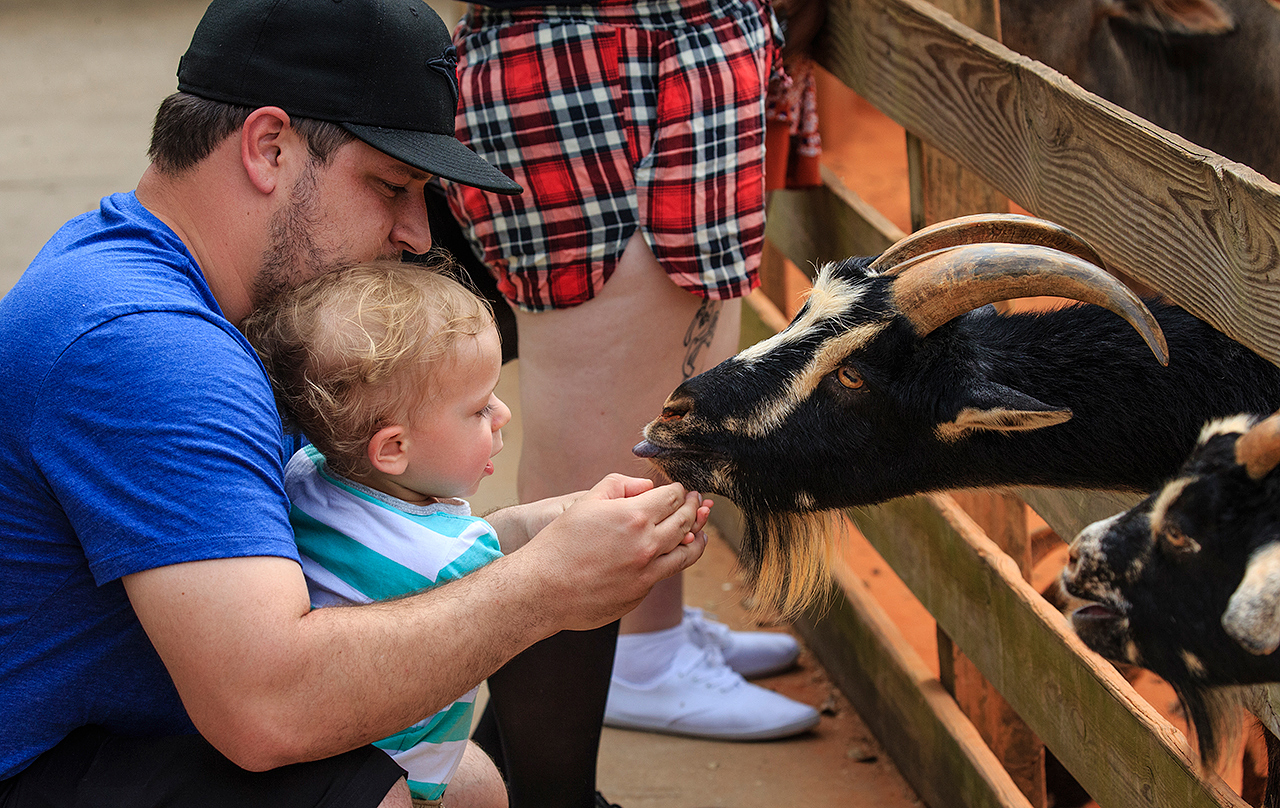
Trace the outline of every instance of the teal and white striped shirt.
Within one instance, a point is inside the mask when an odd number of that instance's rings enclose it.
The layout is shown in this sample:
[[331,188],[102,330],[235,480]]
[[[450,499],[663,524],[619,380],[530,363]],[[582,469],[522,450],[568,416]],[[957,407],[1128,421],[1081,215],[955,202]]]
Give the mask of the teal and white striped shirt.
[[[285,486],[291,502],[291,519],[313,607],[372,602],[421,591],[461,577],[501,556],[497,535],[486,521],[470,515],[469,505],[464,500],[450,500],[425,506],[413,505],[328,472],[322,454],[310,445],[296,452],[286,467]],[[389,753],[409,774],[409,785],[415,799],[439,800],[460,760],[469,734],[476,688],[439,713],[375,744]]]

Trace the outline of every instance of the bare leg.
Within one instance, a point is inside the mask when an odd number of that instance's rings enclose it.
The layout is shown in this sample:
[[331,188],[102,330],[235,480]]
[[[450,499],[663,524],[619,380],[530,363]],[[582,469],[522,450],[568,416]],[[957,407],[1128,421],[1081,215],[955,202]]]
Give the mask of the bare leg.
[[411,794],[405,779],[401,778],[396,782],[383,800],[379,805],[379,808],[412,808],[412,801]]
[[[639,236],[631,241],[617,270],[598,298],[576,308],[533,314],[518,311],[523,444],[518,486],[521,502],[590,487],[613,470],[648,477],[651,467],[630,453],[644,424],[658,413],[665,398],[685,377],[686,363],[700,371],[737,350],[739,303],[708,304],[671,283]],[[618,629],[616,624],[589,632],[563,632],[529,648],[489,678],[491,701],[476,736],[496,758],[506,777],[514,808],[589,808],[594,802],[596,760]],[[678,576],[661,585],[637,610],[641,626],[672,627],[681,621],[682,592]]]
[[[643,426],[659,414],[666,397],[682,382],[736,353],[740,335],[741,301],[704,301],[673,284],[640,237],[632,237],[615,272],[595,299],[574,308],[538,313],[517,313],[523,439],[517,493],[523,502],[589,487],[610,471],[650,477],[656,471],[630,451],[641,438]],[[663,583],[620,622],[628,652],[619,655],[617,677],[609,682],[610,723],[638,728],[747,739],[784,737],[810,728],[820,720],[815,709],[744,681],[730,662],[731,657],[745,668],[793,663],[799,647],[788,636],[735,633],[699,618],[683,633],[683,584],[678,576]],[[691,698],[699,703],[698,711],[685,709]]]
[[507,808],[508,802],[506,787],[494,763],[482,749],[473,743],[468,743],[464,755],[447,788],[443,802],[449,808]]
[[[638,233],[629,243],[616,270],[599,295],[581,306],[542,313],[519,312],[521,405],[523,437],[518,485],[521,502],[589,487],[611,471],[653,477],[657,471],[631,453],[644,425],[658,414],[668,394],[683,380],[716,364],[737,351],[740,326],[740,301],[707,302],[672,284]],[[682,586],[679,575],[660,584],[636,610],[622,619],[622,633],[661,630],[681,622]]]

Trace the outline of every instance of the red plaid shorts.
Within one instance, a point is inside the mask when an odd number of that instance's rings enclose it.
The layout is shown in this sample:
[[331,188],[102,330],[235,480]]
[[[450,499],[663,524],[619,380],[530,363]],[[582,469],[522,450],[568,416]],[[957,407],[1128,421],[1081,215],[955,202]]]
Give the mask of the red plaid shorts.
[[766,89],[780,41],[768,0],[650,0],[643,2],[606,1],[590,5],[502,10],[473,6],[454,34],[459,53],[460,96],[456,136],[523,186],[522,196],[502,196],[451,183],[450,206],[506,297],[528,311],[572,307],[592,298],[608,278],[637,227],[674,283],[697,295],[715,300],[743,296],[755,287],[764,234],[765,206],[764,167]]

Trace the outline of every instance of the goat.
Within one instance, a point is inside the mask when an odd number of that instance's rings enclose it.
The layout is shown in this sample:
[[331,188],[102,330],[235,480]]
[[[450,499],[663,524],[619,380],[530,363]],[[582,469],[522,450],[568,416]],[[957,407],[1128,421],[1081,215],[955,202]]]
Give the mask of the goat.
[[[1088,647],[1111,660],[1138,665],[1158,674],[1173,686],[1198,736],[1203,759],[1213,760],[1216,732],[1226,707],[1238,704],[1238,693],[1222,686],[1280,682],[1280,525],[1280,413],[1261,421],[1249,414],[1208,423],[1180,471],[1163,487],[1127,511],[1084,528],[1074,540],[1061,581],[1067,593],[1090,602],[1072,611],[1072,625]],[[1280,805],[1275,737],[1265,734],[1272,765],[1268,778],[1266,805]]]
[[[962,217],[910,235],[876,259],[852,258],[822,267],[808,300],[787,329],[677,387],[634,450],[677,482],[734,500],[747,518],[741,563],[761,605],[791,616],[813,601],[822,582],[827,548],[824,511],[933,490],[1008,485],[1151,491],[1179,466],[1206,420],[1239,412],[1268,413],[1280,406],[1280,369],[1175,306],[1151,300],[1148,307],[1103,270],[1095,251],[1066,229],[1025,216]],[[1102,306],[1079,306],[1048,312],[999,316],[986,303],[1036,295],[1067,297]],[[1146,358],[1143,339],[1161,363]],[[1170,347],[1178,359],[1165,367]]]

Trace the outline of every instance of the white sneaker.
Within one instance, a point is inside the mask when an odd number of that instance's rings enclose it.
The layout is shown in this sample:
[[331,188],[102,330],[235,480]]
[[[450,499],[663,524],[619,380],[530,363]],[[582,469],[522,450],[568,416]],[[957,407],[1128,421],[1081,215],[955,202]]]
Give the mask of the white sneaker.
[[799,643],[788,633],[757,631],[733,631],[725,625],[706,616],[702,609],[685,606],[683,624],[690,639],[695,644],[703,647],[714,646],[719,649],[727,665],[747,679],[769,676],[787,670],[795,664],[800,652]]
[[685,642],[677,652],[670,668],[650,683],[637,685],[615,677],[611,681],[604,721],[606,726],[688,736],[739,741],[776,739],[794,735],[814,727],[819,721],[819,713],[809,706],[748,682],[727,666],[715,646],[701,647]]

